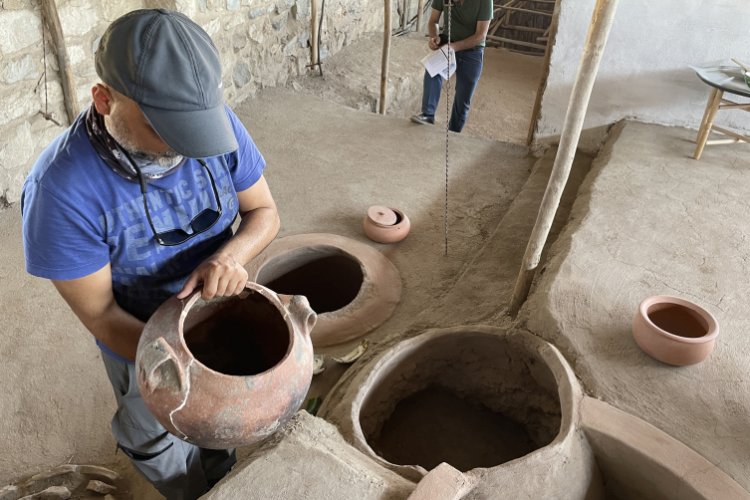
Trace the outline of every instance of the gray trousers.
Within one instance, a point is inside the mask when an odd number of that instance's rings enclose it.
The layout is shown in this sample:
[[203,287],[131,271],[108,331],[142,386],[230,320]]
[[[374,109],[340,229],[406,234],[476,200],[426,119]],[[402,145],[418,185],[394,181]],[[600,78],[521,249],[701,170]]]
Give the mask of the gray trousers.
[[118,360],[102,351],[102,356],[107,373],[114,390],[117,402],[117,410],[112,420],[112,431],[119,448],[129,456],[134,467],[169,500],[191,500],[200,497],[229,471],[236,461],[234,450],[212,450],[200,448],[184,441],[167,432],[147,408],[139,392],[135,371],[135,365]]

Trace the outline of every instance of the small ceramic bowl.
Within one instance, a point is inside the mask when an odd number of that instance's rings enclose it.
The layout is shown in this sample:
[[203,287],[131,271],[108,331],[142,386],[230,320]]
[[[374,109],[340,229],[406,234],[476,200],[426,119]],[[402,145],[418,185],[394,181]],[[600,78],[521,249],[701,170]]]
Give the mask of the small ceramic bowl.
[[639,347],[652,357],[669,365],[682,366],[698,363],[706,359],[713,349],[719,332],[718,322],[712,314],[698,305],[682,298],[670,296],[654,296],[646,299],[641,303],[633,319],[632,334]]
[[363,221],[363,228],[366,235],[372,240],[379,243],[394,243],[403,240],[408,234],[410,230],[410,222],[407,216],[398,209],[375,205],[370,207]]

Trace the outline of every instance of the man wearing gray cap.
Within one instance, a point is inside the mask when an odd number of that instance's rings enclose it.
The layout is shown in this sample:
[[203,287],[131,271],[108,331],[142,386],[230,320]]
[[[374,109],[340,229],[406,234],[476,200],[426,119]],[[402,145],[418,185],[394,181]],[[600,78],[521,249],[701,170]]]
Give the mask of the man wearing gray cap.
[[[41,154],[25,182],[21,200],[27,272],[51,280],[77,316],[96,339],[119,406],[111,425],[120,449],[130,457],[135,467],[169,499],[196,499],[228,471],[235,462],[233,450],[204,450],[168,434],[148,411],[138,391],[133,362],[143,325],[162,302],[174,294],[183,299],[199,288],[204,299],[241,293],[248,276],[243,266],[274,238],[280,226],[275,204],[262,173],[266,163],[242,123],[223,101],[219,55],[208,34],[183,14],[159,9],[134,11],[114,21],[103,35],[94,61],[101,81],[92,88],[93,104]],[[234,235],[231,226],[238,213],[242,219]]]

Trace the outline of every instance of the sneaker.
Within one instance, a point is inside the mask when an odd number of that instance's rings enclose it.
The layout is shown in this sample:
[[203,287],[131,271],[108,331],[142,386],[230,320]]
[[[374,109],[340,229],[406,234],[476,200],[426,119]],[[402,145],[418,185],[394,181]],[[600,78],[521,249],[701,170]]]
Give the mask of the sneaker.
[[431,124],[431,125],[435,123],[435,120],[433,116],[428,116],[422,113],[420,113],[411,116],[411,121],[415,123],[422,124]]

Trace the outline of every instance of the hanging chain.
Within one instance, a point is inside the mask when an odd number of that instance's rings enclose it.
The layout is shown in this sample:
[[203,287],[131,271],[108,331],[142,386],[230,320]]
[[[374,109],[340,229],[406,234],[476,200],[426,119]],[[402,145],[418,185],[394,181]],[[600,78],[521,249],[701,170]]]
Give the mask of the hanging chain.
[[447,54],[448,62],[448,68],[446,84],[446,93],[445,100],[446,104],[445,147],[445,185],[444,208],[444,255],[448,256],[448,222],[449,178],[449,133],[450,111],[450,105],[449,100],[451,87],[450,80],[450,71],[452,60],[451,35],[451,29],[452,7],[453,0],[447,0],[446,3],[448,7],[447,18],[447,22],[448,50]]

